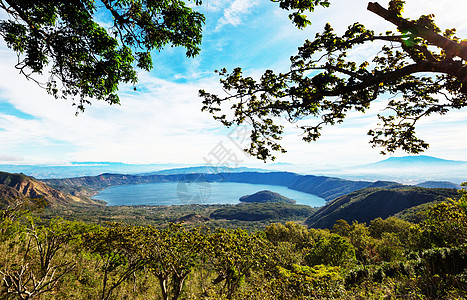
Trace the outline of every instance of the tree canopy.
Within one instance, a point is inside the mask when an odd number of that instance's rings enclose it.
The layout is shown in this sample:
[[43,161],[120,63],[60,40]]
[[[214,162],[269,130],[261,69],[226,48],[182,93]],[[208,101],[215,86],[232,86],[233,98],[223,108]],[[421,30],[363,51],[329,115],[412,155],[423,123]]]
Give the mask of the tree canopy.
[[[251,128],[251,144],[246,151],[260,159],[274,158],[272,151],[286,152],[279,142],[285,128],[277,122],[277,118],[283,118],[292,123],[307,117],[307,125],[298,125],[303,132],[303,141],[315,141],[320,137],[323,126],[342,123],[351,110],[363,112],[368,110],[371,103],[384,94],[393,96],[387,100],[385,112],[378,115],[380,121],[378,127],[369,131],[372,147],[382,147],[382,153],[393,152],[398,149],[411,153],[418,153],[427,149],[430,144],[416,136],[415,125],[420,119],[435,114],[443,115],[454,109],[460,109],[466,106],[467,86],[467,44],[455,36],[456,29],[441,30],[434,22],[434,15],[423,15],[417,19],[411,20],[402,16],[404,0],[391,0],[387,9],[375,2],[368,2],[368,10],[397,27],[397,32],[388,31],[378,34],[359,23],[351,24],[343,35],[337,35],[331,25],[327,23],[322,33],[317,33],[313,40],[307,40],[290,59],[290,71],[278,73],[267,69],[259,80],[245,75],[239,67],[230,72],[225,69],[219,71],[221,85],[227,95],[218,95],[200,89],[200,96],[204,98],[202,107],[226,126],[249,124]],[[329,6],[329,1],[307,0],[296,1],[272,0],[280,3],[280,8],[296,11],[288,16],[299,29],[311,24],[303,12],[313,10],[316,5]],[[374,41],[384,44],[370,61],[356,61],[349,52]],[[309,124],[309,117],[320,118],[317,124]],[[230,107],[232,112],[226,112],[223,107]]]
[[[380,17],[383,21],[396,26],[397,32],[388,31],[378,34],[359,23],[351,24],[342,36],[337,34],[329,23],[313,40],[306,40],[291,59],[290,69],[285,73],[266,70],[259,80],[243,75],[242,69],[220,70],[221,84],[227,95],[220,95],[200,90],[204,110],[211,113],[226,126],[246,124],[251,125],[251,143],[246,151],[260,159],[274,158],[273,151],[286,152],[280,143],[284,128],[276,119],[282,117],[292,123],[307,118],[299,127],[303,132],[303,140],[309,142],[318,140],[324,126],[342,123],[351,110],[366,112],[372,103],[384,94],[387,100],[385,112],[378,115],[380,121],[377,127],[368,132],[372,146],[381,146],[383,154],[400,149],[410,153],[420,153],[430,145],[415,134],[415,126],[420,119],[435,114],[443,115],[451,110],[465,108],[467,89],[467,43],[455,36],[456,29],[441,30],[435,23],[433,14],[423,15],[414,21],[402,16],[404,0],[391,0],[386,8],[375,2],[368,2],[368,10]],[[153,68],[151,52],[161,50],[167,45],[185,47],[188,58],[199,54],[205,17],[182,0],[159,1],[155,0],[103,0],[99,2],[92,0],[40,0],[36,1],[16,0],[0,0],[0,6],[5,16],[0,22],[0,34],[8,45],[18,56],[16,67],[25,77],[36,82],[56,98],[71,99],[80,112],[93,100],[103,100],[111,104],[119,104],[118,88],[121,83],[136,84],[138,69],[149,71]],[[289,18],[300,30],[311,23],[306,14],[319,6],[328,7],[332,1],[326,0],[270,0],[289,12]],[[367,61],[357,61],[350,52],[366,44],[375,42],[385,44]],[[229,114],[223,107],[229,101]],[[309,117],[319,118],[314,125]],[[193,0],[195,5],[201,5],[201,0]]]
[[[196,12],[183,1],[177,0],[162,1],[152,0],[103,0],[99,2],[92,0],[0,0],[0,7],[7,16],[0,21],[0,33],[9,48],[16,52],[18,56],[16,67],[27,78],[35,81],[56,98],[72,99],[78,110],[84,110],[86,104],[90,104],[92,99],[103,100],[111,104],[119,104],[117,92],[119,83],[135,84],[137,80],[136,68],[148,71],[153,67],[150,51],[163,49],[167,45],[185,47],[188,58],[199,54],[202,35],[202,28],[205,18],[201,13]],[[44,82],[37,75],[43,73],[49,73]],[[105,28],[103,24],[111,21],[110,28]],[[198,0],[194,0],[196,6],[202,3]]]

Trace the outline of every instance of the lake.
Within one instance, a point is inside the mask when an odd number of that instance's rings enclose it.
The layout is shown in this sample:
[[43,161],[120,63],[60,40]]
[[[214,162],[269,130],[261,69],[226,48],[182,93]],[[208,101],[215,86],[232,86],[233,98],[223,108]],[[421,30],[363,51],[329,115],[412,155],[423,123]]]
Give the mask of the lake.
[[299,204],[308,205],[314,207],[325,206],[325,200],[317,196],[289,189],[283,186],[240,183],[222,182],[167,182],[163,183],[142,184],[115,186],[102,190],[92,198],[95,199],[106,201],[108,205],[176,205],[199,204],[235,204],[240,203],[239,198],[242,196],[252,194],[264,190],[269,190],[280,194],[294,200]]

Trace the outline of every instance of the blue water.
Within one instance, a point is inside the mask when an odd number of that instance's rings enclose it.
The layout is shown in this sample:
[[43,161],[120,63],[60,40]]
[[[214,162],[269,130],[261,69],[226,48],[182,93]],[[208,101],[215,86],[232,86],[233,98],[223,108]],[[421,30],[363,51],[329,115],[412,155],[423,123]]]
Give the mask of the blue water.
[[105,201],[110,205],[175,205],[198,204],[235,204],[240,203],[239,198],[243,196],[255,193],[264,190],[269,190],[280,194],[296,201],[301,204],[317,207],[325,205],[325,200],[317,196],[289,189],[282,186],[224,182],[170,182],[166,183],[159,183],[117,186],[111,187],[103,190],[92,198]]

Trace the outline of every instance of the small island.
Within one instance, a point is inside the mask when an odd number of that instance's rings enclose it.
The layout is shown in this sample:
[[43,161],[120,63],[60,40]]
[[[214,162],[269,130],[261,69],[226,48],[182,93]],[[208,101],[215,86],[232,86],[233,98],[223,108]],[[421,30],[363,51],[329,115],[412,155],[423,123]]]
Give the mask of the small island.
[[258,192],[251,195],[247,195],[243,196],[239,199],[241,202],[254,203],[289,203],[294,204],[297,202],[294,200],[281,195],[278,193],[267,190],[263,190]]

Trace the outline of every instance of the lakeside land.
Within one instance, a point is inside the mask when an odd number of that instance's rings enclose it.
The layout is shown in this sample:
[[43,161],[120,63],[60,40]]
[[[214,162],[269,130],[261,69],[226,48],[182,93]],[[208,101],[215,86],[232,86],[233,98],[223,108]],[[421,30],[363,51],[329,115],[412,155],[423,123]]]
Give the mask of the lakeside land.
[[[0,172],[0,195],[2,211],[0,227],[0,260],[2,281],[0,291],[2,297],[31,297],[37,299],[149,299],[362,299],[379,299],[383,297],[411,299],[466,299],[467,250],[467,193],[461,189],[432,187],[447,184],[431,182],[429,188],[384,181],[375,182],[353,181],[330,177],[300,175],[288,172],[217,174],[139,175],[105,174],[97,176],[39,181],[26,175]],[[226,180],[227,176],[234,182],[273,182],[305,191],[319,193],[329,199],[325,206],[318,208],[295,204],[292,200],[269,191],[248,195],[237,205],[108,206],[89,197],[104,188],[117,185],[192,179]]]

